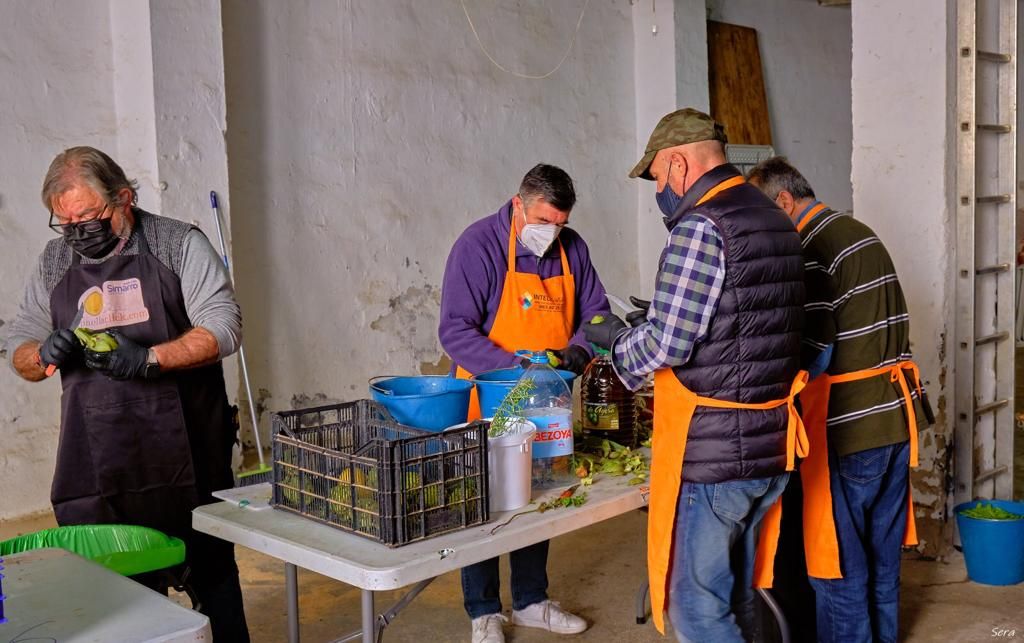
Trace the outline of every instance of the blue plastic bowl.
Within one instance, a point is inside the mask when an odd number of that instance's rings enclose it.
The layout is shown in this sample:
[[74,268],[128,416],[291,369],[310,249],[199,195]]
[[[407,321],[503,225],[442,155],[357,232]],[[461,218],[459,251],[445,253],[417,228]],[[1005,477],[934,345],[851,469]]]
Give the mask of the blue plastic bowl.
[[457,379],[449,376],[408,376],[376,378],[370,381],[369,389],[373,400],[383,405],[399,423],[408,426],[436,432],[458,423],[466,421],[473,384],[470,380]]
[[[476,384],[482,417],[492,417],[508,393],[515,385],[526,370],[522,368],[516,367],[488,371],[472,377],[472,381]],[[555,369],[570,388],[576,375],[570,371]]]
[[990,520],[971,518],[960,514],[962,510],[969,509],[981,503],[989,503],[1006,511],[1024,516],[1024,503],[1000,500],[977,500],[958,505],[954,508],[968,574],[972,581],[990,585],[1011,585],[1024,582],[1024,520]]

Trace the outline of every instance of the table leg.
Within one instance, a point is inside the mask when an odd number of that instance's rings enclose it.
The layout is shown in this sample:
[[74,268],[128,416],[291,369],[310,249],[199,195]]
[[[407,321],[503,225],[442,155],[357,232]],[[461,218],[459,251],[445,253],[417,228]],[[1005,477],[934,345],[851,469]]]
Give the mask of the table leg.
[[297,569],[296,565],[285,562],[286,589],[288,616],[288,637],[289,643],[299,643],[300,638],[299,623],[298,586],[297,573]]
[[376,616],[374,613],[374,594],[372,590],[361,589],[362,617],[362,643],[375,643],[376,637]]
[[[375,607],[373,603],[374,599],[372,591],[362,590],[363,610],[368,609],[372,621],[373,635],[377,638],[372,640],[378,642],[382,640],[384,631],[398,615],[406,607],[428,586],[436,579],[431,578],[420,582],[402,596],[398,602],[384,612],[374,615]],[[365,624],[360,629],[333,640],[331,643],[346,643],[359,640],[365,642],[364,634],[367,630],[367,614],[364,610],[361,622]],[[365,601],[371,601],[368,608]]]
[[649,582],[645,580],[636,594],[636,601],[635,605],[636,615],[636,624],[643,625],[647,623],[647,613],[646,604],[649,591]]

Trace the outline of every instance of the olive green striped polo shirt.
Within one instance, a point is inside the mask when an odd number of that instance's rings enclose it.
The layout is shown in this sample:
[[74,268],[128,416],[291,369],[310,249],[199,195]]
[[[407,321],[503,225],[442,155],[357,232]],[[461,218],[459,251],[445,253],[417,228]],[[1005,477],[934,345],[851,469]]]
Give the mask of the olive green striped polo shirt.
[[[911,359],[908,309],[891,258],[884,245],[869,227],[848,214],[825,208],[804,225],[801,235],[804,251],[807,298],[804,349],[805,365],[831,343],[834,350],[826,373],[833,375],[880,367]],[[885,375],[831,386],[827,425],[829,439],[839,456],[900,442],[908,438],[905,402],[900,387]],[[917,392],[913,391],[918,430],[926,428],[925,416]]]

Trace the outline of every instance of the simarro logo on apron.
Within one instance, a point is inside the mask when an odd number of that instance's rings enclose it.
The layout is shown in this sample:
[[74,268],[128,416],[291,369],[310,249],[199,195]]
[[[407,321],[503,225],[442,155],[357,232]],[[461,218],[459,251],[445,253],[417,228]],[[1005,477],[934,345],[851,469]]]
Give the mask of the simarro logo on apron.
[[133,325],[150,320],[150,314],[144,303],[142,284],[138,278],[103,282],[99,287],[94,286],[86,290],[79,299],[79,306],[82,310],[82,319],[79,326],[92,330]]

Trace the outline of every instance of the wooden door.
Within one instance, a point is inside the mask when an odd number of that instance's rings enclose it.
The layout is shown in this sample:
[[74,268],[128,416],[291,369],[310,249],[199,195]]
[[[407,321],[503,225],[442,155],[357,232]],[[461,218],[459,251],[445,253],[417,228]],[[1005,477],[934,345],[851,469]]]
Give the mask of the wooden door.
[[730,144],[772,145],[772,137],[756,29],[712,21],[708,21],[708,56],[711,116],[724,125]]

